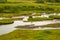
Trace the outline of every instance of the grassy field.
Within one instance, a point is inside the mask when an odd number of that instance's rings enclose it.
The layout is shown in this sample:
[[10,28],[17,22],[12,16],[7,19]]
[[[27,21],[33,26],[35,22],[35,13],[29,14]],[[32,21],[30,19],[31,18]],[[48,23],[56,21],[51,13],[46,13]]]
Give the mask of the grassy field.
[[[4,3],[0,3],[0,16],[1,14],[0,18],[1,16],[4,17],[8,17],[17,16],[28,15],[29,17],[30,13],[36,12],[43,13],[60,13],[60,3],[56,2],[57,3],[52,2],[54,3],[48,2],[46,2],[46,0],[45,1],[45,3],[36,3],[37,0],[6,0],[8,1]],[[9,4],[9,2],[10,2],[10,3]],[[15,3],[14,4],[14,2],[15,2]],[[12,5],[12,6],[11,7],[11,5]]]
[[[49,15],[50,13],[60,13],[60,1],[59,0],[57,1],[57,0],[53,0],[53,1],[52,0],[48,0],[48,2],[46,2],[47,0],[0,0],[0,17],[7,17],[11,19],[4,19],[4,20],[0,20],[0,25],[2,25],[2,24],[10,24],[13,23],[13,20],[19,20],[19,18],[16,19],[16,18],[15,19],[14,18],[13,19],[11,17],[13,17],[13,16],[23,16],[24,15],[24,16],[30,16],[32,13],[36,12],[36,13],[48,13]],[[0,35],[0,40],[60,40],[60,29],[56,29],[56,30],[16,30],[10,33],[12,33],[4,34],[4,35]],[[37,21],[41,21],[41,20],[52,20],[51,18],[54,18],[54,19],[60,19],[60,16],[56,16],[56,15],[55,16],[52,16],[51,14],[50,18],[46,18],[44,17],[44,18],[35,18],[33,19],[31,18],[29,19],[30,21],[36,21],[37,20]],[[49,24],[49,26],[56,26],[56,24]],[[57,24],[58,26],[60,26],[60,24]],[[39,14],[37,14],[38,16]],[[44,26],[45,26],[45,25]],[[47,25],[48,26],[48,25]]]
[[10,33],[2,35],[0,35],[0,40],[60,40],[60,29],[55,29],[57,30],[16,30]]

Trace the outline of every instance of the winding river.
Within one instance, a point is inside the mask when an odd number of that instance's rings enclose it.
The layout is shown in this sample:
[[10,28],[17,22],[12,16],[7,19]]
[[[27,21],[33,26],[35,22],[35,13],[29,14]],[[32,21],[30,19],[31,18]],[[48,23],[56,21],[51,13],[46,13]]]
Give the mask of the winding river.
[[[22,25],[20,26],[25,25],[32,25],[30,24],[39,25],[44,25],[56,23],[60,23],[60,21],[59,20],[55,20],[43,21],[31,22],[25,22],[23,21],[28,19],[28,16],[21,16],[25,19],[21,20],[15,20],[13,24],[4,25],[0,25],[0,35],[4,34],[9,33],[17,29],[17,28],[14,27],[18,26]],[[35,28],[31,30],[40,30],[53,29],[60,29],[60,28],[45,28],[37,27],[39,28]],[[49,15],[44,15],[47,17]],[[42,16],[44,16],[43,14]],[[2,18],[1,17],[1,19],[2,19]]]

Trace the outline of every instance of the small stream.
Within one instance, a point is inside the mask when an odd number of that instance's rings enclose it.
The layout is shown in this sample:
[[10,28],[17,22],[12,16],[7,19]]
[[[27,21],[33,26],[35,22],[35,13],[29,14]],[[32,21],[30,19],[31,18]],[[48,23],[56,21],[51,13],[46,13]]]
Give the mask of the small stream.
[[[22,16],[23,17],[23,20],[15,20],[13,24],[8,24],[8,25],[0,25],[0,35],[4,34],[9,33],[17,29],[15,28],[16,26],[30,25],[33,24],[37,26],[39,26],[39,25],[47,25],[47,24],[60,23],[60,21],[59,20],[49,20],[50,21],[24,22],[24,21],[27,21],[28,18],[28,16]],[[46,29],[60,29],[60,28],[48,28],[46,27],[46,28],[41,28],[42,27],[35,28],[31,30],[46,30]],[[49,15],[42,15],[42,18],[44,16],[48,17]],[[36,15],[35,17],[37,17]],[[41,16],[39,16],[40,18]],[[21,16],[18,16],[21,17]],[[50,14],[51,15],[51,14]],[[60,14],[59,15],[60,15]],[[2,18],[1,19],[2,19]]]

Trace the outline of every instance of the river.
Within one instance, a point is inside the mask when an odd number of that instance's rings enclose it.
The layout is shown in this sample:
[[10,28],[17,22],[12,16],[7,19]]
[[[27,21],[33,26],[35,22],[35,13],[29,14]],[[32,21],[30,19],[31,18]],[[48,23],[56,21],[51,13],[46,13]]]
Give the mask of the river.
[[[28,19],[28,16],[21,16],[25,19],[21,20],[15,20],[13,24],[4,25],[0,25],[0,35],[12,32],[13,31],[17,29],[15,28],[16,26],[29,25],[33,24],[36,25],[44,25],[56,23],[60,23],[60,21],[59,20],[55,20],[43,21],[31,22],[23,22]],[[53,29],[60,29],[60,28],[45,28],[37,27],[39,28],[35,28],[31,30],[40,30]],[[50,15],[45,15],[46,17]],[[43,14],[42,16],[44,16]],[[20,16],[19,15],[19,17],[20,17]],[[2,18],[1,17],[1,19],[2,19]]]

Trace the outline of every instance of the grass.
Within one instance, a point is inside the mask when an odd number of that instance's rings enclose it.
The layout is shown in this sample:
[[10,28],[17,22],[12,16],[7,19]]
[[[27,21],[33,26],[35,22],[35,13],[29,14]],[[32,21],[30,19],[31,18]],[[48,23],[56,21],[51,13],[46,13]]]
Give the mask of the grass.
[[38,17],[34,18],[29,18],[28,21],[44,21],[49,20],[53,20],[53,18],[41,17]]
[[24,18],[6,18],[2,20],[14,20],[12,21],[18,20],[22,20]]
[[15,21],[11,20],[12,19],[3,19],[5,20],[0,20],[0,25],[11,24]]
[[60,23],[55,23],[53,24],[44,25],[41,27],[60,27]]
[[[29,2],[27,2],[28,0],[17,0],[15,1],[15,0],[6,0],[8,1],[7,3],[2,3],[0,4],[0,17],[8,17],[11,18],[11,19],[4,19],[4,20],[0,20],[0,25],[3,25],[3,24],[10,24],[13,23],[13,20],[19,20],[20,18],[18,18],[16,19],[16,18],[14,18],[12,19],[11,17],[13,17],[13,16],[22,16],[25,15],[25,16],[30,16],[32,12],[39,12],[39,13],[54,13],[55,12],[55,13],[60,13],[60,3],[49,3],[49,2],[46,2],[46,3],[35,3],[35,0],[31,0]],[[0,40],[60,40],[60,29],[57,30],[57,29],[56,30],[16,30],[10,33],[12,33],[4,34],[4,35],[0,35]],[[43,21],[43,20],[52,20],[53,18],[46,18],[45,16],[44,18],[30,18],[28,19],[29,21]],[[49,24],[50,26],[56,26],[56,24]],[[14,2],[19,2],[20,1],[21,3],[14,3]],[[60,26],[60,24],[57,24],[57,26]],[[12,3],[8,3],[8,2],[12,2]],[[59,18],[60,16],[56,17]],[[36,15],[39,15],[39,14],[36,14]],[[55,17],[54,17],[55,18]]]
[[23,15],[28,16],[32,14],[28,12],[30,11],[26,12],[28,11],[22,11],[19,13],[0,13],[0,17],[6,17],[10,18],[16,16],[25,16]]
[[2,35],[0,35],[0,40],[60,40],[60,29],[55,29],[57,30],[16,30],[10,33]]
[[[55,13],[53,12],[57,13],[60,13],[60,4],[59,6],[60,3],[56,3],[59,5],[57,5],[54,3],[55,4],[51,3],[44,3],[40,4],[32,2],[32,3],[30,2],[35,0],[31,0],[27,3],[28,2],[25,2],[29,0],[18,0],[19,1],[26,1],[23,3],[11,3],[13,4],[7,3],[0,3],[0,17],[9,17],[16,16],[20,16],[25,15],[23,16],[28,15],[26,16],[32,15],[30,13],[36,12],[36,13],[40,12],[39,13]],[[10,1],[12,0],[7,0]],[[36,14],[38,15],[40,14]],[[13,1],[14,1],[15,0],[13,0]],[[11,7],[11,5],[12,5],[12,6]]]
[[10,24],[14,23],[15,20],[22,20],[24,18],[5,18],[1,20],[0,21],[0,25]]
[[[1,8],[4,10],[2,11],[3,13],[5,9],[6,10],[10,12],[14,11],[12,12],[16,12],[20,11],[18,12],[25,11],[35,11],[33,12],[37,11],[39,11],[42,12],[40,11],[47,12],[60,12],[60,5],[55,6],[57,5],[50,5],[46,3],[44,4],[31,3],[22,3],[18,4],[17,2],[17,4],[13,3],[14,4],[5,3],[7,4],[0,4],[0,10]],[[7,9],[8,8],[4,9],[3,8],[5,8],[6,7],[10,7]],[[11,7],[11,5],[12,5],[12,6]],[[56,9],[56,10],[55,11],[55,9]]]
[[0,25],[10,24],[14,23],[15,20],[22,20],[24,18],[15,18],[7,17],[9,18],[5,18],[1,20],[0,21]]
[[55,19],[60,19],[60,15],[51,15],[48,17]]

